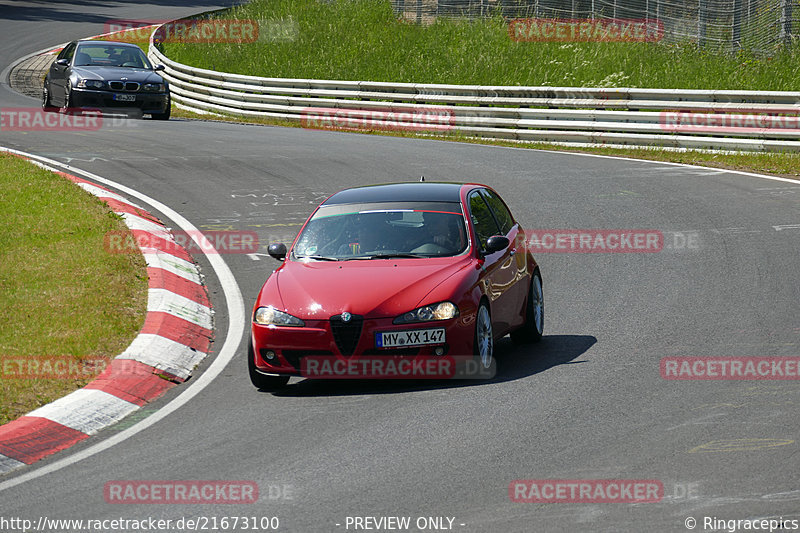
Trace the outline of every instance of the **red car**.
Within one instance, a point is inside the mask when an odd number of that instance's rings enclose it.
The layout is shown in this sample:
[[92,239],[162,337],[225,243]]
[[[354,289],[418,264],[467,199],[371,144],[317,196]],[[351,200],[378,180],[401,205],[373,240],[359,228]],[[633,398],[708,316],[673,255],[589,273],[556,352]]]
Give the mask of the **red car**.
[[253,310],[248,356],[250,378],[255,386],[267,390],[284,386],[292,375],[320,377],[305,371],[308,362],[353,361],[362,358],[422,357],[430,359],[467,356],[483,369],[492,367],[494,340],[510,333],[515,341],[539,341],[543,331],[543,291],[538,265],[525,246],[526,236],[499,195],[486,185],[420,182],[367,186],[343,190],[326,199],[307,220],[289,251],[282,243],[269,245],[269,255],[284,262],[262,286]]

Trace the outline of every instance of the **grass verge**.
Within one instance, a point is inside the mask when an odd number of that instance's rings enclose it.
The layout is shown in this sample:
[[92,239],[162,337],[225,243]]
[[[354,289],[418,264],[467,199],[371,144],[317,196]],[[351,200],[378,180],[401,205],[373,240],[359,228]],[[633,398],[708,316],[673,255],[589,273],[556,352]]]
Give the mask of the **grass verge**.
[[[85,385],[92,377],[68,378],[69,373],[45,373],[44,357],[55,370],[73,361],[82,369],[88,364],[98,368],[97,360],[109,360],[122,352],[141,329],[146,311],[148,279],[142,254],[112,254],[104,248],[104,236],[109,232],[129,231],[123,220],[100,201],[65,179],[14,156],[0,153],[0,219],[4,227],[0,235],[0,403],[0,425]],[[61,377],[46,379],[41,376],[54,374]],[[33,378],[19,379],[21,373]]]
[[173,60],[198,67],[237,73],[271,77],[428,83],[541,86],[630,87],[705,89],[796,90],[800,85],[800,47],[776,52],[772,57],[758,57],[747,53],[727,54],[711,50],[699,51],[695,44],[669,45],[658,43],[604,42],[559,43],[555,42],[518,42],[510,39],[506,22],[501,18],[466,20],[439,19],[431,25],[418,25],[398,20],[387,0],[254,0],[248,4],[216,14],[217,19],[254,19],[262,22],[258,42],[238,44],[165,42],[163,51]]
[[[428,27],[399,22],[387,3],[371,0],[319,2],[315,0],[256,0],[247,5],[217,14],[219,18],[257,19],[271,21],[265,26],[277,32],[258,43],[237,44],[211,44],[164,43],[164,53],[177,62],[228,72],[275,77],[334,79],[360,79],[430,83],[479,83],[491,85],[565,85],[778,90],[795,90],[800,84],[800,49],[770,58],[756,58],[745,54],[721,56],[696,51],[694,46],[664,46],[657,43],[520,43],[511,41],[502,19],[467,21],[440,20]],[[436,138],[461,142],[628,157],[777,175],[800,179],[800,153],[713,153],[695,150],[679,151],[651,148],[569,147],[545,143],[527,143],[473,138],[457,134],[438,134]],[[298,122],[266,118],[200,115],[173,106],[171,117],[291,127],[302,127]],[[133,42],[147,52],[148,42],[141,32],[121,33],[103,39]],[[363,133],[431,138],[408,132],[372,131]],[[675,71],[692,75],[674,76]]]

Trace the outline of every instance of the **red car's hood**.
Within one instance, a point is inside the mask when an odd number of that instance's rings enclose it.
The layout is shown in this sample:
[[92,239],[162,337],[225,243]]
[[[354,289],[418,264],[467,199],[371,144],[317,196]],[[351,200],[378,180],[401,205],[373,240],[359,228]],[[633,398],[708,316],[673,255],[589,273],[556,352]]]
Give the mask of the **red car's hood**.
[[370,318],[393,317],[416,308],[423,298],[438,285],[461,269],[470,265],[467,257],[437,259],[359,260],[340,262],[327,262],[319,261],[303,262],[289,261],[273,275],[274,280],[286,310],[291,314],[303,319],[326,319],[345,311]]

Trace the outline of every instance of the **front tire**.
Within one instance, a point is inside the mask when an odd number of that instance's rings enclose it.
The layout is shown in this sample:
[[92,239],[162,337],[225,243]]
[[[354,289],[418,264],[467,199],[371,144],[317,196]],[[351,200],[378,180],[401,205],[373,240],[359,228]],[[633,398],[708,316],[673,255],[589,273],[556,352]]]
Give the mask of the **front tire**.
[[486,302],[481,302],[476,317],[476,323],[473,350],[475,359],[483,371],[491,367],[493,358],[493,332],[490,311]]
[[171,100],[169,97],[166,104],[166,111],[163,113],[152,113],[151,115],[152,119],[157,120],[169,120],[171,113]]
[[43,111],[47,112],[51,112],[56,109],[51,103],[50,98],[50,94],[48,86],[46,79],[43,86],[42,97],[42,107]]
[[64,104],[60,110],[63,113],[69,113],[73,112],[74,103],[72,95],[70,88],[69,81],[65,87],[64,100]]
[[517,343],[527,343],[540,341],[543,335],[544,317],[544,300],[541,276],[538,268],[533,274],[529,291],[526,309],[526,318],[523,326],[511,334],[513,341]]
[[255,362],[255,355],[252,343],[249,339],[247,356],[248,360],[248,367],[250,379],[254,386],[261,390],[274,391],[278,390],[286,385],[290,378],[284,375],[276,376],[262,374],[256,369]]

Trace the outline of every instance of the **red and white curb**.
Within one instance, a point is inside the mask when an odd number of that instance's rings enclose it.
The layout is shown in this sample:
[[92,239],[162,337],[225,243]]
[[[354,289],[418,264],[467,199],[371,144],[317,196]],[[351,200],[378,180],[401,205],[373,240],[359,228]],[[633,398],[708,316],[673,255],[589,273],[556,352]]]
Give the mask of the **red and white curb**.
[[29,159],[33,163],[59,174],[105,202],[122,217],[134,236],[147,237],[136,242],[146,242],[154,247],[142,248],[149,278],[147,313],[143,328],[127,349],[115,358],[99,376],[84,387],[0,427],[0,474],[28,465],[59,451],[70,447],[120,420],[190,377],[193,370],[208,353],[213,333],[213,313],[201,275],[188,252],[177,244],[169,230],[155,217],[137,205],[106,188]]

